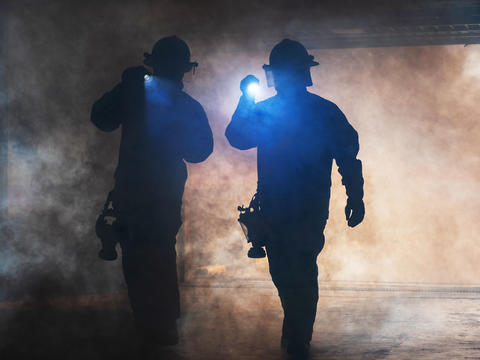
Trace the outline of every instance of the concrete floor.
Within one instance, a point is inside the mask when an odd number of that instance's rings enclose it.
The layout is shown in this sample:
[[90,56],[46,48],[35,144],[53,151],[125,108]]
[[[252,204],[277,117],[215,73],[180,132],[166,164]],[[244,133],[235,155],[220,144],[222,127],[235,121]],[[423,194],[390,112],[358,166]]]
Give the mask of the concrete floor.
[[[478,288],[431,288],[346,284],[321,286],[317,318],[310,359],[480,359],[480,292]],[[0,302],[0,359],[138,359],[133,325],[125,294],[108,295],[62,298],[40,303]],[[183,317],[179,323],[181,332],[180,344],[163,352],[158,359],[286,359],[279,346],[282,317],[281,307],[274,288],[267,282],[248,283],[225,282],[212,284],[186,284],[182,286]]]

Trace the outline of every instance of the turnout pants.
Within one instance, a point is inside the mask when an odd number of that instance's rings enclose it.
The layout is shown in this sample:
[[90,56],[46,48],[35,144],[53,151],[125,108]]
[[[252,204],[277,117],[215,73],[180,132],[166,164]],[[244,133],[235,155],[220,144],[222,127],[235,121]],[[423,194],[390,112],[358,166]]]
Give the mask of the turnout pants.
[[282,231],[274,231],[270,240],[266,246],[270,273],[279,295],[284,313],[282,333],[282,343],[307,344],[311,341],[318,299],[318,270],[316,262],[318,256],[324,245],[323,231],[325,222],[318,225],[306,224],[271,227]]
[[177,276],[175,245],[177,232],[180,226],[178,221],[160,224],[157,217],[150,214],[127,216],[124,221],[125,225],[121,232],[122,262],[124,276],[128,287],[128,294],[137,328],[140,334],[149,338],[166,336],[175,326],[176,319],[180,318],[180,306]]

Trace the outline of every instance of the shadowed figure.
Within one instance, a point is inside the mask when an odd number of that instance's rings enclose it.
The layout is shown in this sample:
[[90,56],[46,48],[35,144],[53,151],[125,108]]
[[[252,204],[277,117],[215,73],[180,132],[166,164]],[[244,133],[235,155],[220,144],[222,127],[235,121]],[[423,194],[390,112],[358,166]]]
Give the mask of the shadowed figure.
[[115,232],[122,249],[122,263],[130,301],[138,330],[147,348],[154,345],[172,345],[178,342],[176,320],[180,315],[175,246],[177,233],[182,223],[181,212],[182,198],[187,175],[186,161],[197,163],[205,160],[213,151],[213,137],[205,112],[199,103],[183,91],[183,75],[199,64],[190,61],[190,52],[186,43],[177,37],[171,36],[158,41],[150,54],[145,53],[144,63],[154,69],[151,75],[144,66],[128,68],[124,71],[121,82],[97,101],[92,107],[91,120],[102,131],[113,131],[121,125],[122,133],[118,165],[115,174],[115,186],[111,196],[116,217]]
[[354,227],[362,221],[364,216],[362,167],[360,160],[356,159],[359,148],[358,135],[339,108],[333,103],[307,91],[305,87],[312,86],[310,67],[318,65],[308,53],[304,46],[295,41],[285,39],[273,48],[270,55],[270,64],[264,66],[269,86],[275,86],[277,95],[256,104],[250,90],[250,83],[259,83],[252,74],[243,79],[240,86],[242,93],[238,106],[226,131],[226,136],[233,147],[244,150],[256,147],[258,156],[258,186],[257,193],[261,206],[261,215],[268,229],[269,236],[265,240],[270,272],[273,281],[278,290],[284,312],[284,317],[281,344],[288,352],[300,358],[307,356],[315,319],[318,296],[318,272],[316,260],[324,245],[324,228],[327,220],[330,195],[332,162],[336,161],[348,198],[345,211],[349,226]]

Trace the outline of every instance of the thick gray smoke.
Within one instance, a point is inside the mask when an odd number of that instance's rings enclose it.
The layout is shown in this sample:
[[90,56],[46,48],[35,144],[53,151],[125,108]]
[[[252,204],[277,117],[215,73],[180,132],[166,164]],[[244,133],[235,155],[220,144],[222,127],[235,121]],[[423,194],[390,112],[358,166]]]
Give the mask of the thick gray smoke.
[[[354,229],[347,228],[344,218],[345,193],[335,168],[330,217],[326,231],[327,244],[319,259],[321,280],[413,282],[428,283],[476,283],[478,276],[475,259],[479,255],[475,245],[475,235],[480,230],[476,216],[480,201],[476,190],[479,179],[477,120],[480,114],[475,102],[478,92],[478,66],[474,60],[480,52],[479,47],[446,46],[432,47],[312,51],[321,65],[312,72],[315,85],[310,90],[337,103],[360,134],[360,157],[364,164],[367,217],[362,225]],[[267,59],[268,51],[244,53],[240,62],[240,51],[233,55],[210,53],[209,61],[216,62],[219,75],[228,74],[227,78],[217,77],[217,86],[224,85],[222,95],[214,100],[216,108],[208,108],[217,135],[216,152],[205,164],[193,167],[190,185],[187,200],[192,203],[189,221],[194,223],[191,233],[197,236],[192,253],[204,247],[207,238],[212,252],[204,252],[212,264],[224,264],[232,276],[268,276],[263,266],[255,274],[252,261],[240,257],[245,250],[239,228],[235,221],[235,204],[247,202],[255,187],[255,151],[243,152],[232,150],[221,136],[238,99],[238,81],[246,74],[251,72],[263,79],[259,68]],[[212,102],[211,94],[198,92],[198,96],[209,107]],[[272,93],[264,88],[266,98]],[[206,259],[197,259],[199,265]]]
[[[204,106],[214,133],[215,150],[206,162],[188,166],[189,174],[184,200],[184,225],[178,237],[179,269],[187,283],[241,284],[230,280],[269,279],[267,261],[247,259],[248,247],[237,220],[237,205],[248,203],[256,187],[256,151],[237,151],[229,145],[223,134],[240,96],[239,81],[250,72],[261,80],[261,100],[275,94],[267,88],[261,66],[268,61],[269,50],[285,36],[302,41],[305,30],[316,26],[315,15],[294,9],[285,23],[285,14],[271,10],[262,1],[251,7],[234,6],[232,1],[221,2],[215,9],[194,5],[203,2],[143,1],[24,1],[8,13],[8,78],[9,158],[8,167],[9,223],[0,227],[0,300],[4,300],[56,298],[60,295],[111,294],[104,302],[106,310],[123,301],[111,293],[126,292],[119,262],[105,263],[96,257],[100,244],[93,231],[95,220],[112,185],[121,132],[101,133],[88,121],[92,103],[117,83],[124,68],[141,64],[143,56],[160,37],[175,34],[189,42],[193,59],[201,64],[194,78],[185,83],[185,90]],[[348,228],[344,219],[345,193],[334,165],[330,217],[326,230],[326,245],[318,260],[320,282],[373,282],[477,284],[480,274],[478,245],[480,201],[480,148],[479,139],[480,46],[440,46],[399,48],[310,50],[320,65],[312,70],[314,86],[309,90],[337,103],[360,135],[360,158],[364,165],[366,220],[355,229]],[[192,349],[207,347],[215,354],[219,344],[263,345],[263,336],[276,336],[280,328],[280,305],[272,287],[226,291],[197,287],[181,299],[194,308],[197,295],[207,300],[202,311],[209,316],[203,323],[200,312],[187,311],[182,320],[192,334],[207,331],[221,337],[208,343],[195,344],[203,338],[192,339]],[[323,285],[318,315],[335,339],[338,334],[360,334],[358,342],[350,346],[356,354],[365,333],[383,339],[384,334],[395,334],[405,318],[413,318],[417,308],[421,308],[423,323],[443,330],[448,322],[431,309],[399,300],[343,298],[356,319],[344,318],[341,307],[328,301],[329,289]],[[92,314],[92,336],[103,321],[109,326],[128,329],[124,314],[108,318],[108,310]],[[62,319],[73,338],[78,335],[63,312],[57,319]],[[37,333],[42,336],[49,314],[39,318]],[[248,338],[237,339],[236,327],[250,330]],[[268,9],[262,23],[254,14]],[[9,331],[18,318],[3,322]],[[261,315],[271,316],[275,320],[263,323]],[[382,316],[373,327],[373,312]],[[25,339],[22,330],[10,336]],[[427,329],[432,343],[439,342]],[[76,322],[88,328],[83,318]],[[412,331],[415,336],[424,329]],[[125,311],[126,303],[118,305]]]
[[[237,222],[236,205],[247,204],[256,187],[256,151],[241,152],[230,148],[223,134],[239,96],[238,84],[243,76],[252,72],[262,80],[262,98],[273,95],[274,91],[266,88],[261,66],[268,61],[268,52],[278,39],[269,40],[212,33],[206,24],[203,32],[193,33],[173,22],[172,14],[181,15],[186,8],[139,2],[117,6],[110,4],[46,2],[12,9],[8,19],[9,161],[9,215],[11,222],[7,247],[1,254],[1,275],[7,284],[3,296],[27,296],[41,276],[72,292],[107,292],[123,288],[119,264],[103,263],[96,258],[98,242],[93,233],[93,224],[108,191],[112,186],[120,133],[101,133],[89,123],[89,111],[94,100],[117,83],[123,68],[141,63],[143,51],[148,51],[157,38],[176,32],[190,43],[193,58],[201,64],[193,81],[186,82],[186,91],[203,103],[214,132],[215,152],[202,164],[190,165],[184,211],[185,224],[180,241],[186,280],[194,280],[207,274],[228,278],[268,278],[266,262],[246,259],[247,246]],[[373,281],[473,284],[478,277],[476,237],[480,229],[477,219],[480,200],[477,189],[480,173],[477,120],[480,114],[477,106],[480,50],[477,46],[432,47],[311,51],[321,64],[312,72],[315,85],[310,90],[337,103],[360,134],[360,157],[364,164],[367,217],[362,225],[353,230],[346,227],[343,212],[345,194],[335,169],[330,218],[326,231],[327,244],[319,259],[320,280]],[[295,38],[295,25],[291,23],[285,35]],[[192,28],[200,28],[192,14],[187,19]]]

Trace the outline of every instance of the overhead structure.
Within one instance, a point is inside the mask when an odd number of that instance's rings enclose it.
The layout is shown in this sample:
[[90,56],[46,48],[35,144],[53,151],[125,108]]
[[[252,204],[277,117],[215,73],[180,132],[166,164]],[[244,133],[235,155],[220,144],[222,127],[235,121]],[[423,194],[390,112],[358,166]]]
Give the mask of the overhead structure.
[[[376,47],[466,44],[480,44],[480,0],[319,0],[264,0],[260,2],[252,0],[207,0],[200,2],[185,0],[191,12],[182,14],[182,25],[170,24],[174,32],[178,26],[178,31],[193,38],[209,39],[219,37],[231,40],[238,44],[255,44],[262,47],[274,44],[286,37],[298,40],[311,49]],[[150,3],[152,27],[156,24],[158,17],[165,8],[164,4],[155,0],[146,0]],[[216,15],[214,21],[202,21],[211,17],[212,10]]]
[[405,2],[400,6],[385,8],[376,12],[372,9],[372,14],[352,13],[337,25],[329,22],[324,26],[320,25],[307,30],[304,35],[300,35],[305,43],[309,48],[349,48],[405,46],[444,45],[462,44],[467,45],[480,44],[480,1],[451,1],[430,0],[426,1]]

